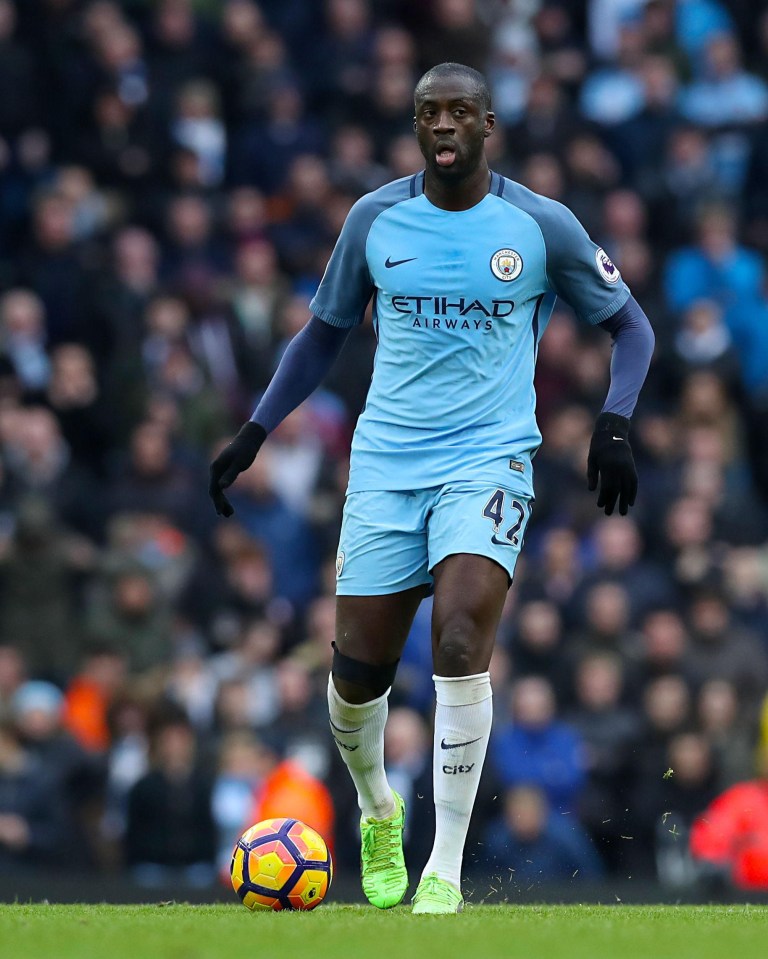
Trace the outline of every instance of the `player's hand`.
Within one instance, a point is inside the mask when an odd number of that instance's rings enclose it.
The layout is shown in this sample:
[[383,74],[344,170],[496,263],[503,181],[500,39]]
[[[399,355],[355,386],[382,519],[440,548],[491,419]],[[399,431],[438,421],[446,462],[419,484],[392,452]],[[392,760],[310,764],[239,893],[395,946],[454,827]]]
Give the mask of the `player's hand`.
[[598,509],[604,507],[606,515],[612,515],[618,498],[620,515],[627,515],[628,507],[634,504],[638,485],[637,472],[628,438],[629,428],[629,419],[612,413],[601,413],[597,419],[590,446],[587,465],[588,487],[591,492],[597,489],[599,477],[600,487],[597,502]]
[[243,426],[235,437],[221,452],[211,464],[210,471],[209,494],[213,502],[217,514],[226,517],[233,515],[234,510],[223,491],[231,485],[239,474],[249,468],[253,462],[267,435],[263,427],[250,421]]

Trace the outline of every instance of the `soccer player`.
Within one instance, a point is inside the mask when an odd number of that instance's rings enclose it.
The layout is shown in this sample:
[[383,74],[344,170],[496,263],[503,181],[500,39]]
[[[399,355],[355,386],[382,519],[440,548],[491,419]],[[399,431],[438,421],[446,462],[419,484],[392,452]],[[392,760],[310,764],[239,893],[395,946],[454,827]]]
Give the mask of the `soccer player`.
[[654,340],[650,325],[607,255],[593,243],[569,210],[489,170],[483,144],[495,129],[488,85],[480,72],[449,62],[430,69],[416,85],[414,126],[426,169],[363,196],[351,209],[310,309],[313,316],[289,346],[253,416],[211,465],[210,494],[220,515],[234,512],[223,491],[250,465],[267,435],[318,386],[371,300],[378,345],[368,400],[356,426],[337,562],[337,629],[328,695],[331,731],[356,786],[361,814],[363,890],[370,902],[382,909],[396,905],[406,893],[408,878],[402,852],[404,801],[389,787],[382,757],[387,698],[416,609],[430,589],[434,594],[432,637],[436,702],[433,767],[436,819],[434,847],[414,897],[414,913],[449,913],[461,911],[460,873],[465,839],[491,729],[491,690],[488,669],[498,623],[528,522],[533,497],[532,458],[541,440],[535,418],[534,368],[538,344],[559,294],[585,323],[603,326],[613,337],[610,390],[592,436],[588,460],[588,488],[599,489],[597,506],[625,513],[636,497],[637,478],[628,436],[630,418],[649,363]]

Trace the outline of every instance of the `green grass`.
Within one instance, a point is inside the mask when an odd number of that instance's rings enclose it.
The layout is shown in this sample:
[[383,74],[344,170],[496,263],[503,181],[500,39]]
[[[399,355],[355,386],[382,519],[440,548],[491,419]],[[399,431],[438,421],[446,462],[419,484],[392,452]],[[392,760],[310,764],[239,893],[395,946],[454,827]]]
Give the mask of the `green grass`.
[[372,907],[328,905],[310,913],[250,913],[238,904],[210,906],[176,904],[138,906],[17,904],[0,906],[0,959],[231,959],[372,959],[380,956],[389,959],[454,959],[471,959],[713,959],[764,959],[768,954],[768,908],[759,906],[510,906],[469,906],[460,917],[412,917],[407,906],[381,913]]

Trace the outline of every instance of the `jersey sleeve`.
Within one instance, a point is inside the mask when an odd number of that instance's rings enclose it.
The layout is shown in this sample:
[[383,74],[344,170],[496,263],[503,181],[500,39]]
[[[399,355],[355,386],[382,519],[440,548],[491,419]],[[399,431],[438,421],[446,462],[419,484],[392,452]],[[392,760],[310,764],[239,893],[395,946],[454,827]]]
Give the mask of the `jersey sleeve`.
[[366,196],[354,204],[347,217],[317,291],[310,304],[310,311],[326,323],[337,327],[350,328],[361,323],[373,291],[373,284],[366,258],[366,242],[375,213]]
[[618,270],[603,249],[593,242],[582,225],[570,210],[561,204],[551,201],[546,214],[539,219],[546,249],[546,268],[548,281],[553,291],[570,305],[581,319],[591,324],[598,324],[609,318],[625,304],[630,293]]

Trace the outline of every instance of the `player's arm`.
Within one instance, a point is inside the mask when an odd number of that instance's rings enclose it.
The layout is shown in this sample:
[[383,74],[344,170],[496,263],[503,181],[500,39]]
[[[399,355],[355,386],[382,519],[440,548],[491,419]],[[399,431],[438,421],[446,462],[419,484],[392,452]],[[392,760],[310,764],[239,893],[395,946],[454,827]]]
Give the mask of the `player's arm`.
[[613,340],[609,391],[601,413],[597,419],[591,441],[588,458],[588,488],[593,492],[600,485],[597,505],[604,508],[607,515],[612,514],[618,498],[619,512],[624,515],[634,503],[637,491],[637,475],[629,439],[630,420],[648,370],[654,347],[654,336],[650,323],[639,305],[631,295],[617,313],[599,325],[611,333]]
[[209,492],[217,514],[229,517],[234,511],[223,490],[230,486],[239,474],[250,467],[268,434],[274,429],[316,389],[330,370],[347,339],[350,329],[332,326],[313,315],[303,329],[295,336],[286,349],[275,374],[250,419],[210,465]]
[[547,275],[551,288],[571,305],[581,319],[593,325],[600,325],[612,334],[611,384],[605,404],[597,419],[590,446],[588,461],[588,484],[590,491],[599,488],[597,505],[610,515],[618,502],[620,514],[625,514],[634,502],[637,490],[637,475],[629,441],[630,419],[647,373],[654,346],[654,336],[648,319],[631,294],[611,260],[591,239],[573,214],[561,205],[550,201],[542,211],[539,221],[545,241],[547,260]]
[[209,494],[218,515],[231,516],[234,511],[224,492],[241,472],[249,468],[269,433],[319,386],[338,356],[351,329],[362,321],[373,288],[365,255],[365,242],[372,214],[364,199],[353,206],[345,223],[318,290],[310,305],[313,316],[287,347],[276,372],[250,419],[213,462],[210,468]]

